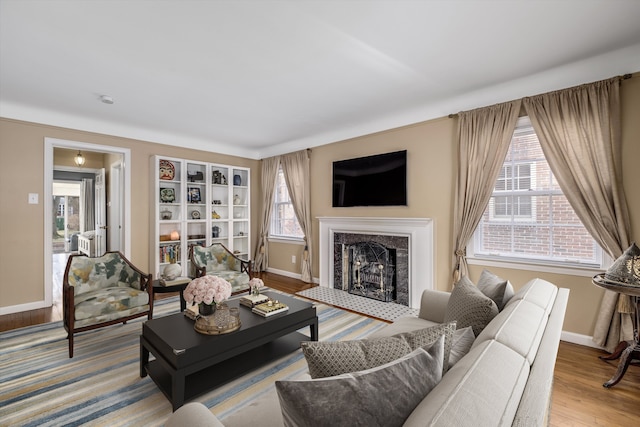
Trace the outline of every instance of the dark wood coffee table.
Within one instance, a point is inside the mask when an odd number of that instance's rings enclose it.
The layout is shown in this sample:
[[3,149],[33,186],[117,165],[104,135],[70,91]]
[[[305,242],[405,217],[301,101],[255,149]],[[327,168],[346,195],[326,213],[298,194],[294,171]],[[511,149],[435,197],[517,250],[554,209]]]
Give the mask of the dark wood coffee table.
[[[237,297],[226,302],[231,307],[239,307],[242,328],[229,334],[217,335],[205,335],[194,331],[194,321],[180,313],[147,321],[143,325],[142,335],[140,337],[140,376],[144,377],[148,374],[172,403],[174,412],[187,401],[201,394],[242,375],[270,361],[290,353],[300,348],[300,341],[318,340],[318,320],[315,307],[310,303],[276,293],[264,292],[269,296],[287,304],[290,311],[265,318],[251,312],[249,308],[239,304]],[[306,326],[310,326],[310,337],[296,331]],[[149,353],[154,354],[155,360],[149,361]]]

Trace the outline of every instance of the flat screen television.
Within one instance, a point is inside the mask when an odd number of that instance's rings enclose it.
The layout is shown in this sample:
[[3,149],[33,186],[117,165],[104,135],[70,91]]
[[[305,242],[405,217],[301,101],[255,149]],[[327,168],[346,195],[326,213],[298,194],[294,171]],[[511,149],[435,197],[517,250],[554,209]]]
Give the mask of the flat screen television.
[[407,150],[333,162],[333,207],[374,206],[407,206]]

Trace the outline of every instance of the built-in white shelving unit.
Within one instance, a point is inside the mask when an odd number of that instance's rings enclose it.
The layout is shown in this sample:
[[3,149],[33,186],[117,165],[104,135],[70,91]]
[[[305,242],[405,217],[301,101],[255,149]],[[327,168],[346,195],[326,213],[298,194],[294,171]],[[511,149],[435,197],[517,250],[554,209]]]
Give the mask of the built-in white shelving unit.
[[151,158],[152,184],[151,232],[152,242],[150,256],[150,266],[155,277],[161,277],[164,267],[170,263],[179,263],[182,267],[182,275],[191,275],[190,256],[190,248],[195,245],[208,246],[215,242],[222,243],[239,257],[250,260],[250,170],[246,168],[187,160],[162,156],[155,156]]

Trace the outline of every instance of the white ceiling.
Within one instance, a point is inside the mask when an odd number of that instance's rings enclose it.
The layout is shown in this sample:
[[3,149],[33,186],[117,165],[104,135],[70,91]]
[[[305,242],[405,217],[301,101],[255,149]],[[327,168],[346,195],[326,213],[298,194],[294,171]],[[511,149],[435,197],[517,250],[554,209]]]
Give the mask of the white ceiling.
[[[280,1],[132,0],[122,1],[0,0],[0,116],[254,158],[261,158],[435,118],[456,112],[640,70],[640,0],[548,0]],[[99,96],[105,94],[114,98],[113,106],[99,102]]]

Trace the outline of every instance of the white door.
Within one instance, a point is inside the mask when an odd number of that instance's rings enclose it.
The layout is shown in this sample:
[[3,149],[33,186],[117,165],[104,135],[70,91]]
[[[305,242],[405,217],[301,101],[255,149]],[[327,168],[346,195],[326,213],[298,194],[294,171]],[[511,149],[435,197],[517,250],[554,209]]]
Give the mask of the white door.
[[106,202],[105,179],[105,169],[101,168],[95,175],[95,244],[96,256],[102,256],[106,251],[106,232],[107,228],[106,215]]
[[111,165],[110,174],[109,199],[108,203],[108,225],[109,235],[107,248],[111,251],[121,251],[124,230],[122,226],[123,220],[123,203],[121,203],[121,194],[123,194],[123,185],[122,172],[123,163],[120,161]]

